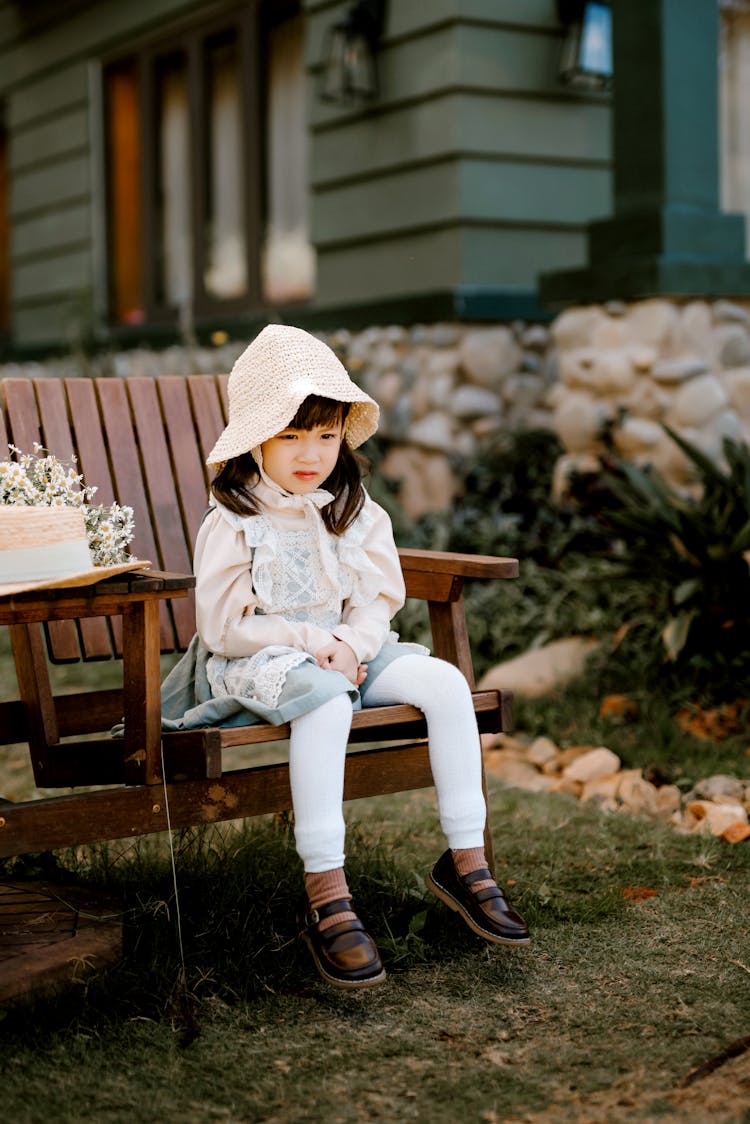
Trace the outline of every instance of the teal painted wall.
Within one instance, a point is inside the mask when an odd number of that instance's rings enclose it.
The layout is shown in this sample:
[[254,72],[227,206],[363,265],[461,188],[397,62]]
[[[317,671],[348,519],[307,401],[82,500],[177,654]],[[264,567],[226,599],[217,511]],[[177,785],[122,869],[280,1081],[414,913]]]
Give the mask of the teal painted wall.
[[585,226],[592,218],[608,216],[611,208],[610,109],[608,97],[572,93],[558,84],[557,65],[561,33],[554,0],[392,0],[380,52],[381,94],[376,104],[359,109],[322,104],[315,94],[326,29],[342,15],[347,5],[326,0],[306,0],[310,96],[312,229],[319,256],[319,304],[371,301],[378,296],[420,294],[427,283],[432,290],[479,286],[510,293],[534,293],[536,275],[545,269],[576,265],[586,258]]

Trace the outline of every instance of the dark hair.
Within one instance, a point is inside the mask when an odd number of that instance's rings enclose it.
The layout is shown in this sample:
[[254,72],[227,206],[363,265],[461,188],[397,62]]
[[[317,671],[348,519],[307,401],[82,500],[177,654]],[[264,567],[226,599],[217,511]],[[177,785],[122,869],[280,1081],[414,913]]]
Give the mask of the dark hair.
[[[326,489],[333,493],[334,499],[320,511],[327,530],[334,535],[340,535],[351,525],[361,510],[365,498],[361,475],[367,467],[367,461],[351,450],[344,439],[340,447],[339,456],[332,472],[325,482]],[[251,453],[248,452],[227,461],[211,483],[211,490],[215,498],[229,510],[242,516],[259,514],[262,507],[252,491],[260,476],[258,466]],[[304,400],[286,428],[305,430],[334,424],[340,421],[344,426],[349,409],[349,404],[311,394]]]

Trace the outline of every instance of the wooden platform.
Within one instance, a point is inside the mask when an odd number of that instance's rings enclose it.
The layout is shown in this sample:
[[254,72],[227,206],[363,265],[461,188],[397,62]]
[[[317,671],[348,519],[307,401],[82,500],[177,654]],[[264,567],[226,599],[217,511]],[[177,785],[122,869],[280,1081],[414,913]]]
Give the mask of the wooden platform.
[[46,883],[9,880],[0,883],[0,1003],[7,1003],[39,993],[63,989],[122,957],[122,911],[118,901],[86,888]]

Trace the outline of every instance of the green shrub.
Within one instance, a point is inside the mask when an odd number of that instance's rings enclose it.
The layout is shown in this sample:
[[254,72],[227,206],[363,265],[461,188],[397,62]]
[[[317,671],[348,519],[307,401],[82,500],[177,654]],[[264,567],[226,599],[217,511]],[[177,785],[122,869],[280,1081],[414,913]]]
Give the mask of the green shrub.
[[[374,474],[374,495],[393,515],[397,540],[404,545],[518,557],[521,574],[516,582],[468,583],[466,597],[477,672],[530,648],[573,633],[619,638],[611,662],[622,667],[623,685],[651,684],[659,674],[663,690],[681,692],[693,685],[707,697],[737,695],[737,681],[750,670],[750,570],[745,554],[750,550],[750,451],[746,445],[725,441],[726,468],[718,468],[699,450],[668,430],[696,467],[697,494],[686,495],[668,486],[654,470],[640,468],[609,454],[601,471],[574,479],[570,500],[559,506],[551,500],[553,467],[563,450],[555,435],[544,430],[500,435],[467,477],[463,497],[448,511],[409,521],[398,504],[397,492]],[[407,605],[396,624],[406,638],[429,642],[426,613],[422,605]]]
[[709,676],[732,680],[750,664],[750,447],[726,438],[723,444],[725,467],[718,466],[699,449],[665,425],[666,430],[696,468],[697,489],[682,493],[666,483],[656,471],[620,461],[610,464],[603,477],[613,499],[603,515],[604,520],[621,535],[625,545],[620,566],[627,575],[652,588],[661,588],[665,614],[653,624],[659,631],[667,659],[697,673],[699,679]]

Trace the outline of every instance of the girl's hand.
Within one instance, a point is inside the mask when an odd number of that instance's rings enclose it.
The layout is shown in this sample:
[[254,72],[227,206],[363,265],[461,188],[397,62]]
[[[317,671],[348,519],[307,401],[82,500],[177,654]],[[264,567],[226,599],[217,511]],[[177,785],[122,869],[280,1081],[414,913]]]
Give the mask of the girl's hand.
[[334,638],[331,642],[320,649],[314,654],[319,667],[329,670],[336,670],[342,673],[356,686],[362,685],[367,675],[367,665],[358,663],[356,655],[351,647],[345,642]]

